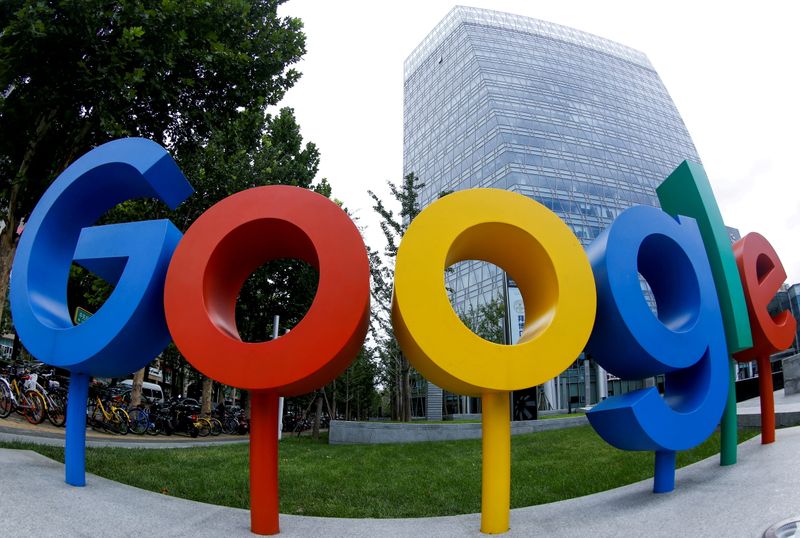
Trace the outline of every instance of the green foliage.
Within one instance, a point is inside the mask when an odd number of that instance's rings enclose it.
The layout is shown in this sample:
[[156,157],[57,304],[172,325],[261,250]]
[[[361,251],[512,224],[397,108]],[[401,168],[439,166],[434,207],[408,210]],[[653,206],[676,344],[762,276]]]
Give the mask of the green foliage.
[[343,379],[347,384],[345,388],[346,399],[343,413],[344,419],[355,418],[359,420],[365,420],[372,416],[378,415],[379,397],[376,387],[376,383],[379,372],[377,364],[373,361],[369,352],[364,348],[345,373],[338,379]]
[[404,177],[400,186],[387,182],[391,194],[395,201],[399,203],[401,209],[398,218],[392,210],[388,209],[380,198],[373,191],[368,190],[369,195],[375,203],[373,209],[381,218],[381,228],[387,243],[385,250],[385,255],[392,259],[396,257],[399,242],[411,221],[418,215],[421,210],[419,203],[419,193],[426,185],[412,172]]
[[[274,115],[266,114],[267,107],[276,104],[301,75],[291,67],[306,50],[300,19],[277,17],[277,8],[283,0],[49,0],[10,0],[0,4],[0,132],[15,134],[0,138],[0,207],[11,231],[22,216],[27,215],[48,185],[69,163],[99,143],[125,136],[143,136],[166,146],[196,190],[175,212],[151,199],[124,202],[102,218],[102,224],[169,217],[183,232],[210,206],[233,193],[261,185],[282,184],[312,189],[326,197],[332,194],[328,181],[312,184],[319,168],[319,152],[313,143],[304,143],[292,109],[284,108]],[[311,266],[295,260],[275,260],[261,267],[246,281],[240,293],[236,314],[237,328],[244,341],[268,340],[275,314],[280,315],[282,329],[296,324],[310,307],[319,277]],[[109,295],[112,287],[75,266],[69,284],[70,309],[80,305],[96,311]],[[188,369],[173,346],[163,356],[167,368]],[[15,243],[10,232],[2,234],[2,254],[12,253]],[[11,258],[0,255],[0,276]],[[6,283],[0,277],[0,296],[4,296]]]
[[[125,202],[103,217],[102,223],[168,218],[184,231],[206,209],[230,194],[253,187],[278,183],[310,188],[329,196],[330,184],[311,185],[319,167],[319,152],[313,143],[304,143],[292,110],[286,107],[273,115],[266,114],[267,107],[276,104],[300,76],[291,66],[304,54],[305,39],[299,19],[277,17],[278,0],[129,0],[110,2],[103,0],[11,0],[0,7],[0,132],[16,134],[0,138],[0,206],[10,223],[28,214],[47,186],[66,165],[96,145],[123,136],[145,136],[167,147],[195,189],[195,193],[174,212],[152,199]],[[316,270],[298,261],[276,260],[257,270],[244,284],[237,307],[237,327],[245,341],[267,340],[275,313],[281,316],[282,326],[295,324],[306,313],[316,291]],[[79,305],[96,311],[113,288],[76,266],[69,285],[70,310]],[[169,366],[186,369],[173,347],[164,356]],[[7,233],[3,245],[13,248]]]
[[[64,166],[95,145],[122,136],[144,136],[167,146],[177,155],[198,150],[215,132],[241,115],[241,110],[263,112],[266,106],[276,104],[300,74],[286,67],[301,59],[306,41],[299,19],[277,17],[276,8],[282,2],[273,0],[157,0],[133,0],[110,2],[103,0],[7,0],[0,14],[0,133],[15,133],[0,140],[0,208],[8,205],[12,180],[19,182],[21,187],[14,211],[17,216],[27,214],[51,180]],[[21,170],[27,158],[29,168]]]
[[[265,107],[276,104],[300,76],[291,66],[300,59],[306,47],[300,19],[277,17],[277,7],[283,0],[6,0],[0,4],[0,134],[0,210],[8,227],[0,234],[0,297],[6,298],[8,271],[16,245],[13,232],[21,218],[29,214],[48,185],[68,164],[95,146],[115,138],[134,135],[149,138],[167,147],[195,184],[201,178],[192,165],[204,160],[206,170],[221,151],[226,158],[223,162],[244,165],[263,132]],[[226,188],[211,186],[200,191],[182,210],[185,220],[221,197]],[[278,158],[292,147],[269,148],[263,158],[267,163],[288,164]],[[311,146],[305,163],[301,154],[297,168],[310,167],[315,149]],[[283,123],[283,114],[272,122],[273,129],[292,129],[291,123]],[[292,141],[291,133],[279,133],[278,139]],[[283,172],[274,169],[270,175],[277,181]],[[213,183],[220,175],[209,174]]]
[[425,185],[413,172],[404,177],[402,183],[398,186],[388,182],[392,198],[400,207],[400,214],[396,216],[372,190],[367,192],[374,202],[373,210],[381,217],[380,226],[386,241],[386,245],[383,258],[377,251],[368,248],[371,270],[372,314],[370,320],[371,333],[374,344],[374,351],[382,367],[382,382],[390,393],[392,417],[402,421],[411,421],[411,389],[410,376],[413,375],[411,366],[403,354],[395,338],[391,322],[391,308],[395,259],[400,241],[410,223],[420,213],[419,194]]
[[496,298],[492,302],[479,306],[476,310],[471,304],[466,312],[461,313],[459,316],[463,323],[475,333],[482,338],[491,342],[501,344],[505,343],[505,333],[504,329],[505,315],[505,305],[502,298]]

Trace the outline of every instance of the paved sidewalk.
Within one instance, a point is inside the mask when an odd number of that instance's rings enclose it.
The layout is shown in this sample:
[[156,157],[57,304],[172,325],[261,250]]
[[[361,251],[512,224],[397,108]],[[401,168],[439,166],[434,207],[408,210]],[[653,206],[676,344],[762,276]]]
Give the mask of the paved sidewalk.
[[[787,412],[800,412],[800,393],[791,394],[787,396],[782,388],[774,392],[775,409],[776,413]],[[737,414],[748,413],[756,413],[760,412],[760,398],[757,397],[737,403]]]
[[[800,425],[800,392],[787,396],[782,388],[774,392],[774,405],[776,426],[779,428],[791,427]],[[739,427],[753,427],[760,428],[760,398],[757,397],[737,403],[737,414]]]
[[[719,468],[717,456],[679,470],[676,479],[676,491],[655,496],[649,480],[590,496],[512,511],[510,537],[614,537],[623,536],[690,537],[720,536],[737,537],[760,537],[766,528],[778,521],[800,514],[800,427],[778,430],[776,443],[761,446],[759,436],[740,445],[738,465]],[[92,536],[117,537],[136,536],[201,538],[249,536],[249,511],[202,504],[149,492],[90,475],[85,488],[74,488],[63,483],[63,466],[31,451],[0,450],[1,487],[0,508],[5,526],[21,536],[54,537]],[[479,536],[480,515],[473,514],[436,518],[380,520],[372,519],[345,519],[281,516],[281,535],[289,537],[325,536],[330,537],[444,537]]]

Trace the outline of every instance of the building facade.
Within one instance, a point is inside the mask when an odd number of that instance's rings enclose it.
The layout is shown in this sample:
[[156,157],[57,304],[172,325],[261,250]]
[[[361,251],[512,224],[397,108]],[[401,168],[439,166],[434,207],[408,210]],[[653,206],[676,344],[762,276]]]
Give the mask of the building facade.
[[[404,67],[404,175],[413,171],[426,185],[420,195],[423,207],[436,199],[440,193],[478,187],[502,188],[528,196],[550,208],[568,224],[585,247],[623,210],[634,205],[658,206],[655,189],[684,159],[699,162],[698,154],[679,114],[656,71],[643,53],[603,38],[540,20],[481,9],[455,7],[407,58]],[[482,261],[459,262],[445,277],[455,311],[462,313],[504,298],[505,278],[501,269]],[[588,374],[602,397],[606,373],[577,363],[560,378],[551,406],[587,405],[584,388]],[[611,379],[607,394],[637,387]]]
[[785,356],[800,353],[800,282],[792,285],[785,284],[781,286],[768,306],[768,311],[773,317],[784,311],[790,312],[795,319],[799,321],[797,325],[795,335],[791,347],[778,355]]

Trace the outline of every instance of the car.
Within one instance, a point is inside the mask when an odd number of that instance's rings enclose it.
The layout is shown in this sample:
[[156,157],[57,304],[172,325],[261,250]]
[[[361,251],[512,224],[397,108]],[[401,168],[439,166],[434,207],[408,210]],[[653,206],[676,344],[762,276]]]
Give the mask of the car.
[[[142,387],[142,396],[151,401],[154,401],[158,403],[164,403],[165,401],[162,388],[158,384],[147,382],[143,382]],[[132,389],[133,383],[133,379],[127,379],[120,382],[119,385]]]

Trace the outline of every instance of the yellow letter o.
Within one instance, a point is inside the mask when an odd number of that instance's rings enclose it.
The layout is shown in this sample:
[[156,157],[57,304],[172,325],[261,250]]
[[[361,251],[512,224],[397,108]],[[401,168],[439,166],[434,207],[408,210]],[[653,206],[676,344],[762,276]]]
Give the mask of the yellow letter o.
[[[477,396],[487,391],[513,391],[541,384],[566,369],[582,350],[591,332],[596,312],[596,292],[590,264],[577,238],[560,218],[544,206],[522,195],[498,189],[472,189],[454,193],[437,200],[421,212],[410,225],[400,244],[396,261],[392,319],[396,338],[411,363],[430,381],[452,392]],[[500,345],[482,339],[463,324],[451,306],[444,284],[444,270],[451,265],[463,260],[481,260],[500,266],[517,282],[524,301],[526,318],[524,333],[517,345]]]

